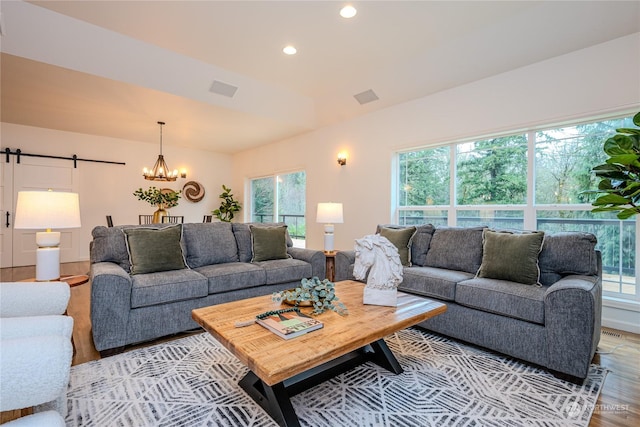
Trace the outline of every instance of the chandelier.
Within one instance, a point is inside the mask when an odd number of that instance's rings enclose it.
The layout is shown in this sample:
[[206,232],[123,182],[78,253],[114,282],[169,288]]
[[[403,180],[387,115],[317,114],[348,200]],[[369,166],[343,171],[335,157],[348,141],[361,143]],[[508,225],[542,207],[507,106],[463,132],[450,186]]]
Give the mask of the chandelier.
[[143,170],[143,175],[146,180],[157,181],[176,181],[178,175],[178,171],[176,170],[171,171],[168,167],[164,159],[162,152],[162,127],[166,123],[159,121],[157,122],[160,126],[160,153],[156,162],[151,170],[149,170],[145,167]]

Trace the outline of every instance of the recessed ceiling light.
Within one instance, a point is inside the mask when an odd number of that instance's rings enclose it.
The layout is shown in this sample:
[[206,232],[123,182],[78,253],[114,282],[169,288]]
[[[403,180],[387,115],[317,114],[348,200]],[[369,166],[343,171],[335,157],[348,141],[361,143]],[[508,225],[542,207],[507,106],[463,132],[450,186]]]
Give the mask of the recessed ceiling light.
[[357,11],[353,6],[349,5],[343,7],[340,11],[340,15],[344,18],[351,18],[355,16],[357,12]]
[[297,53],[297,49],[293,46],[292,45],[288,45],[283,48],[283,52],[288,55],[293,55]]

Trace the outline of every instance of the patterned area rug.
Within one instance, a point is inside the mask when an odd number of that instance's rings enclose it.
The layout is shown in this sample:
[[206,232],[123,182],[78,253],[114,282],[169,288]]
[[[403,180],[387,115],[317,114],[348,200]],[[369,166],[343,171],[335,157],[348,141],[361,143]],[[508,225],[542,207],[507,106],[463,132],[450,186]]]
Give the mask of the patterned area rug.
[[[504,356],[492,353],[411,327],[385,339],[406,372],[395,375],[373,364],[368,363],[293,397],[292,402],[302,425],[318,427],[351,426],[559,426],[587,426],[606,375],[606,369],[593,365],[585,385],[579,386],[559,380],[542,370]],[[237,384],[247,371],[243,365],[207,333],[203,333],[72,367],[68,397],[67,426],[232,426],[273,427],[275,423]]]

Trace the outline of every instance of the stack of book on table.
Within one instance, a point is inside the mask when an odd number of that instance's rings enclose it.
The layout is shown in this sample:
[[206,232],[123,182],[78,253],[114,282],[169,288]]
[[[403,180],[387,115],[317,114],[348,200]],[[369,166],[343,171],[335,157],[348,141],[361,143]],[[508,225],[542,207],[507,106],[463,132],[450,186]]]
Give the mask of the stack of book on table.
[[323,323],[313,318],[298,311],[289,310],[283,311],[266,313],[257,317],[256,322],[284,339],[290,339],[321,328],[323,327]]

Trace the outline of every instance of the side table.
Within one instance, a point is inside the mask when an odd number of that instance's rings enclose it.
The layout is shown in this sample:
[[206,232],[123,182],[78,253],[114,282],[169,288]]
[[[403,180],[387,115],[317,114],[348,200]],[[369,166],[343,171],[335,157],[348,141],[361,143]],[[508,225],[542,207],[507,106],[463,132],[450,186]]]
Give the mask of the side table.
[[332,251],[328,252],[324,252],[326,259],[326,277],[329,281],[333,282],[335,279],[335,258],[337,251]]
[[[63,275],[57,280],[51,280],[56,281],[66,282],[69,286],[71,288],[84,284],[88,283],[89,279],[89,275]],[[27,279],[20,280],[20,282],[36,282],[36,278],[29,278]],[[45,281],[41,283],[46,283]]]

